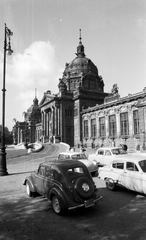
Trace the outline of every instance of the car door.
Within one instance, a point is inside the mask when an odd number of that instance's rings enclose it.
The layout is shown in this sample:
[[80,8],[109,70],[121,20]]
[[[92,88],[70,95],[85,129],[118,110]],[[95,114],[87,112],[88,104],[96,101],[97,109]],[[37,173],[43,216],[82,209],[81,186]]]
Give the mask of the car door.
[[142,178],[142,185],[143,193],[146,194],[146,160],[144,159],[145,160],[141,160],[139,163],[140,168],[141,172],[142,176],[141,174]]
[[105,149],[100,149],[97,151],[96,158],[95,160],[101,164],[102,166],[103,164],[104,150]]
[[44,190],[45,194],[43,195],[48,196],[48,193],[50,189],[54,186],[54,180],[53,173],[53,169],[47,166],[45,168],[44,184]]
[[110,150],[106,150],[106,148],[104,152],[102,164],[105,165],[109,165],[111,162],[113,158],[113,157]]
[[37,173],[35,177],[35,185],[38,193],[41,193],[39,194],[44,195],[44,182],[45,168],[44,166],[40,166]]
[[116,181],[117,181],[118,184],[121,184],[121,179],[123,175],[124,171],[124,163],[125,162],[116,160],[112,162],[110,170],[110,178]]
[[142,192],[142,175],[141,170],[140,172],[137,166],[134,162],[128,161],[125,162],[125,167],[123,176],[122,180],[123,186],[124,186],[128,189],[139,192]]

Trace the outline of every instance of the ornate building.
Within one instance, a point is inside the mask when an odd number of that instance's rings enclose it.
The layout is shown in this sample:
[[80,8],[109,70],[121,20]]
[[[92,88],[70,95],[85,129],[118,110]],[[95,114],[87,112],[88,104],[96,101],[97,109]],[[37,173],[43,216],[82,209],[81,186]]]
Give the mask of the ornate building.
[[50,91],[45,92],[43,97],[39,104],[41,111],[41,124],[37,126],[37,135],[40,136],[39,132],[43,132],[42,133],[41,137],[44,142],[53,140],[55,142],[62,141],[74,146],[78,144],[82,141],[82,109],[90,106],[94,106],[97,104],[102,104],[108,93],[104,93],[104,83],[102,77],[98,75],[98,69],[90,59],[85,56],[84,46],[81,41],[81,34],[77,48],[76,58],[71,61],[70,63],[66,63],[62,78],[60,78],[58,86],[59,90],[59,93],[53,96]]
[[129,150],[133,151],[137,150],[146,151],[146,87],[143,91],[136,94],[130,94],[126,97],[120,98],[116,84],[115,84],[111,92],[105,99],[103,104],[98,105],[83,110],[82,120],[83,128],[83,143],[88,146],[96,147],[104,145],[105,146],[118,146],[121,144],[126,144]]
[[28,112],[23,112],[24,120],[24,122],[20,122],[15,119],[15,124],[13,128],[13,138],[14,144],[17,144],[22,142],[29,143],[27,142],[31,143],[35,142],[37,137],[36,134],[36,127],[37,123],[40,123],[41,119],[41,112],[38,104],[38,100],[36,96],[34,97],[33,103],[27,111]]
[[118,145],[124,143],[126,143],[131,150],[138,149],[145,150],[146,132],[146,89],[139,93],[135,94],[130,94],[126,97],[120,98],[117,85],[114,83],[111,93],[104,93],[104,83],[102,78],[98,73],[98,69],[90,59],[86,57],[84,47],[81,40],[81,31],[76,56],[70,63],[66,63],[62,78],[60,78],[58,86],[59,92],[56,94],[52,94],[50,90],[46,91],[39,104],[37,98],[34,99],[33,104],[24,115],[24,123],[16,122],[14,129],[15,142],[18,143],[24,141],[33,142],[37,141],[48,142],[63,142],[67,143],[71,146],[76,146],[82,143],[90,147],[95,147],[103,145]]

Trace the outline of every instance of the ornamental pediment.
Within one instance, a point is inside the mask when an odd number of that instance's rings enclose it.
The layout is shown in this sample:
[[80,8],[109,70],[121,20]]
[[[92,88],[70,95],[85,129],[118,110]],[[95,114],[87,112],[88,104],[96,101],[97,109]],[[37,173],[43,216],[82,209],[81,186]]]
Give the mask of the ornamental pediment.
[[45,104],[48,103],[53,100],[55,96],[53,95],[47,94],[49,93],[44,93],[44,95],[41,101],[40,102],[40,106]]

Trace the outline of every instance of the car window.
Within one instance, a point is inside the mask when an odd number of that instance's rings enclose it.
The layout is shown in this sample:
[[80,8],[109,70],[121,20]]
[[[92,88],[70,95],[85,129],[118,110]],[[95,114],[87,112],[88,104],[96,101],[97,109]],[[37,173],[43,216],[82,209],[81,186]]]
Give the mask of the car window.
[[44,166],[40,166],[38,170],[38,174],[44,176],[45,176],[45,167]]
[[116,148],[118,149],[113,149],[111,150],[114,156],[115,155],[125,154],[128,153],[121,148]]
[[105,150],[105,155],[110,156],[111,154],[111,152],[109,150]]
[[84,169],[81,167],[74,167],[76,168],[72,168],[68,169],[67,173],[68,171],[68,175],[76,175],[78,173],[79,174],[83,174],[84,173]]
[[103,150],[99,150],[98,153],[98,155],[103,155],[104,153],[104,151]]
[[141,160],[143,161],[139,161],[139,164],[142,170],[142,171],[146,173],[146,160]]
[[115,168],[120,169],[124,169],[124,163],[122,162],[113,162],[112,167]]
[[137,164],[135,164],[132,162],[127,162],[126,165],[126,169],[130,171],[139,171],[136,165]]
[[72,159],[86,159],[86,158],[85,154],[74,154],[76,155],[72,155],[71,158]]
[[53,178],[53,170],[47,167],[46,166],[45,173],[45,177]]
[[61,153],[58,157],[59,160],[66,160],[70,159],[70,155],[62,154]]

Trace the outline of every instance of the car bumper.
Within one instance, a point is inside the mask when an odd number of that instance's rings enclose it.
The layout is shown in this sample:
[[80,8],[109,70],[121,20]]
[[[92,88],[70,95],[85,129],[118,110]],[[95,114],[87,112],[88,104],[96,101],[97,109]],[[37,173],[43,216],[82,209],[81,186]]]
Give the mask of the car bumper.
[[101,200],[102,198],[102,196],[98,197],[99,198],[92,200],[94,199],[91,199],[83,202],[85,203],[74,206],[68,208],[68,210],[71,210],[83,207],[87,208],[92,206],[96,205],[97,201]]

